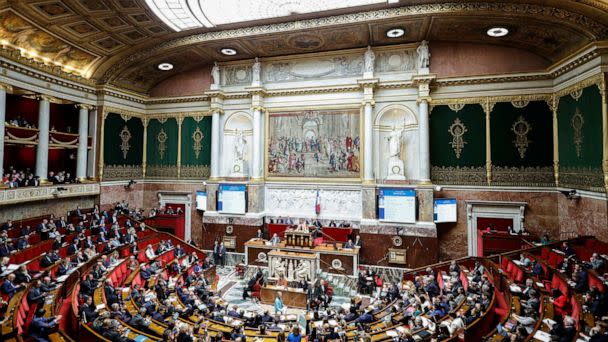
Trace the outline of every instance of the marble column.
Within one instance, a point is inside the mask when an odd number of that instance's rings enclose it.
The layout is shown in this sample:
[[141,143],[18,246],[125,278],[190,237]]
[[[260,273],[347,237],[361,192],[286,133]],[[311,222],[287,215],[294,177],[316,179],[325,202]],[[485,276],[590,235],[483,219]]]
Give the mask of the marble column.
[[364,162],[364,176],[363,174],[364,181],[373,181],[374,177],[373,172],[373,156],[372,152],[373,146],[373,136],[372,132],[373,122],[373,101],[364,101],[364,144],[363,148]]
[[38,122],[39,136],[36,155],[36,176],[39,176],[41,182],[46,181],[48,174],[48,163],[49,141],[50,111],[50,103],[49,98],[45,96],[41,96],[39,99],[39,117]]
[[428,100],[423,98],[419,100],[418,106],[419,120],[419,180],[424,183],[430,182],[430,158],[429,117],[429,107]]
[[5,131],[6,109],[6,102],[7,86],[0,84],[0,176],[4,176],[4,171],[3,167],[4,163],[4,149]]
[[79,108],[79,134],[78,141],[77,158],[77,162],[76,177],[81,181],[85,180],[87,176],[87,162],[88,128],[89,111],[90,107],[87,105],[80,104],[76,106]]
[[97,141],[98,138],[97,131],[98,124],[97,109],[93,109],[89,111],[89,118],[88,122],[89,129],[88,134],[91,138],[91,148],[87,152],[87,177],[93,180],[96,176],[96,161],[98,148]]
[[220,160],[219,156],[220,134],[220,114],[219,110],[213,110],[212,117],[212,127],[211,150],[211,163],[210,178],[219,178],[219,166]]
[[258,106],[253,108],[253,149],[251,177],[253,179],[260,179],[260,173],[261,149],[259,148],[261,143],[261,134],[260,130],[261,126],[261,118],[262,108]]

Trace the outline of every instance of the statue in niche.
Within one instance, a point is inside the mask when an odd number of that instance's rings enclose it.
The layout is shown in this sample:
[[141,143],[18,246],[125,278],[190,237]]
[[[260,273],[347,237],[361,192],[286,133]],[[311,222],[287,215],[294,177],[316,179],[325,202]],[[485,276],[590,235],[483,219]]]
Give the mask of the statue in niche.
[[419,71],[423,71],[427,73],[428,73],[428,69],[430,64],[430,54],[427,40],[423,40],[418,47],[416,51],[417,51],[418,55],[418,65]]
[[364,77],[373,77],[374,70],[375,56],[374,52],[372,51],[371,46],[368,46],[368,47],[364,55]]
[[259,86],[261,83],[261,64],[258,57],[255,57],[255,61],[252,66],[252,85],[255,86]]
[[[400,159],[401,149],[404,128],[398,129],[394,123],[391,132],[387,138],[388,142],[389,154],[388,167],[386,180],[405,180],[404,171],[404,162]],[[404,124],[405,127],[405,121]]]
[[236,131],[233,147],[233,156],[234,158],[231,177],[240,177],[244,176],[244,156],[245,148],[247,143],[244,136],[244,132],[237,128]]
[[212,68],[211,73],[213,80],[213,84],[211,85],[211,89],[218,89],[221,81],[220,78],[220,70],[219,66],[217,62],[214,62],[214,66]]

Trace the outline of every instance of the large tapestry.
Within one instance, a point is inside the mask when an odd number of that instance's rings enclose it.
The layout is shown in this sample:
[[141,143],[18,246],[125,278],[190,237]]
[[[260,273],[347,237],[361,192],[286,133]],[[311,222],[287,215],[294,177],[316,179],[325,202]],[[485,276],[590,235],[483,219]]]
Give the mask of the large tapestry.
[[346,109],[342,110],[319,110],[270,113],[268,127],[268,176],[313,177],[357,178],[360,174],[360,114],[359,109]]

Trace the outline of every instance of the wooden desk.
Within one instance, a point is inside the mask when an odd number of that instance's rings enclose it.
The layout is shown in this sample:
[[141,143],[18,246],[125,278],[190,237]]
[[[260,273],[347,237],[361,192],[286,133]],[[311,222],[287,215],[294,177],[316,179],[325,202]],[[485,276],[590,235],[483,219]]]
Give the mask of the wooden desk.
[[262,303],[274,306],[275,299],[278,292],[282,292],[283,298],[283,304],[288,307],[306,308],[307,299],[306,292],[300,289],[290,288],[286,288],[274,286],[265,286],[261,288],[261,301]]
[[268,267],[268,253],[274,250],[289,252],[308,253],[315,253],[319,255],[320,267],[324,272],[336,274],[344,274],[354,276],[358,276],[359,256],[359,249],[343,249],[341,248],[337,249],[332,245],[321,245],[310,248],[287,246],[284,241],[277,245],[267,244],[267,240],[257,239],[253,239],[245,242],[245,264],[251,266],[255,266]]

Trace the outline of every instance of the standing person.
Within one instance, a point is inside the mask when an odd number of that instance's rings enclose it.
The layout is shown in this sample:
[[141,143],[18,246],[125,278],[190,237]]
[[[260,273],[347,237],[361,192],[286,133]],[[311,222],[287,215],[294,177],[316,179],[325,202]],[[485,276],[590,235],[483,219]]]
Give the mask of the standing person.
[[226,260],[226,250],[225,246],[223,242],[221,242],[220,244],[219,255],[222,268],[223,267],[225,266]]
[[297,326],[295,326],[292,330],[292,332],[288,335],[287,340],[289,342],[301,342],[302,338],[302,337],[300,334],[300,328]]
[[220,246],[218,241],[216,240],[214,243],[213,256],[215,265],[219,265],[220,263],[220,259],[219,254],[220,256]]
[[282,292],[278,291],[275,300],[275,305],[274,303],[275,310],[275,314],[281,314],[285,312],[286,311],[286,307],[283,304],[282,296]]

